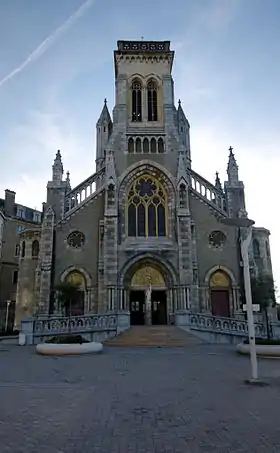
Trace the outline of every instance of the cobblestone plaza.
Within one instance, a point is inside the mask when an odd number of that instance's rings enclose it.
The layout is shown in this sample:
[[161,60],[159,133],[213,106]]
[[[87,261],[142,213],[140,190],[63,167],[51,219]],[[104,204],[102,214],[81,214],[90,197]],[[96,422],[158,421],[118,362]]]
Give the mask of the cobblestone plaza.
[[248,377],[250,370],[248,358],[237,356],[231,347],[202,345],[173,349],[129,349],[107,348],[102,355],[64,358],[51,358],[37,356],[33,347],[22,347],[0,344],[1,369],[0,386],[1,409],[0,425],[1,453],[88,453],[163,452],[220,453],[232,452],[239,453],[268,453],[279,452],[280,430],[278,419],[280,399],[280,369],[278,360],[260,360],[260,372],[271,384],[267,387],[252,387],[244,384],[244,378]]

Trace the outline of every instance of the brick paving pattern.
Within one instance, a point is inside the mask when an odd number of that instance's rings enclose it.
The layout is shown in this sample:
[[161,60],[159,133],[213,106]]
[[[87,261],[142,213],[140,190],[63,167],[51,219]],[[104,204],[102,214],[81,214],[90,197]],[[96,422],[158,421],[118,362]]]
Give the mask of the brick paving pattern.
[[54,358],[36,356],[33,347],[19,347],[0,344],[0,449],[1,453],[150,453],[271,453],[280,451],[280,363],[276,360],[260,360],[260,373],[270,378],[270,387],[253,387],[244,385],[244,380],[249,374],[249,358],[237,356],[231,348],[223,346],[198,345],[183,349],[156,349],[142,350],[106,349],[103,354],[96,356]]

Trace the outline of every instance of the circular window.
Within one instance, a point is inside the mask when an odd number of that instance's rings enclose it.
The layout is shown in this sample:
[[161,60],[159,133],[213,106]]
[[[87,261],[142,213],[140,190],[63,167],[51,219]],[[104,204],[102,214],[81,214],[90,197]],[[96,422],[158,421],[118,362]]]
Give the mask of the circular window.
[[85,237],[83,233],[78,231],[73,231],[75,232],[70,233],[67,239],[67,242],[70,247],[75,248],[77,249],[82,247],[84,245],[85,241]]
[[224,233],[220,231],[213,231],[209,236],[209,245],[217,249],[222,247],[225,243],[226,241],[226,237]]

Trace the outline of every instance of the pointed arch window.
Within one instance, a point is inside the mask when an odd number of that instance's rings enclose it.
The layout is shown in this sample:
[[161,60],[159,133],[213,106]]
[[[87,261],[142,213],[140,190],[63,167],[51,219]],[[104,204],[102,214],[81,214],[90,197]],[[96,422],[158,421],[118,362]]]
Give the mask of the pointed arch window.
[[255,258],[261,257],[260,256],[260,247],[259,243],[257,239],[254,239],[253,242],[253,254]]
[[127,232],[128,236],[133,237],[161,237],[167,235],[167,198],[166,193],[160,182],[155,178],[148,175],[143,175],[131,184],[128,192],[127,201],[127,210],[126,214]]
[[34,258],[39,256],[39,244],[38,240],[34,240],[32,244],[32,257]]
[[132,82],[132,118],[131,118],[133,122],[141,122],[142,120],[142,86],[140,81],[136,80]]
[[148,111],[148,121],[156,121],[158,120],[157,107],[157,85],[154,81],[150,81],[147,86],[147,91]]
[[134,153],[134,141],[132,137],[130,137],[128,141],[128,152],[130,153]]

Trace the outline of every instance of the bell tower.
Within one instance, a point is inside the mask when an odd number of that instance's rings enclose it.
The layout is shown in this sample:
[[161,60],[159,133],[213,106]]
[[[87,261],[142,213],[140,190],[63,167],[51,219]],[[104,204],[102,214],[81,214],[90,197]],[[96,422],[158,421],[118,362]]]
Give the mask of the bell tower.
[[174,103],[173,82],[171,74],[174,52],[170,50],[170,41],[159,42],[151,41],[117,41],[118,48],[114,53],[116,85],[116,103],[119,113],[122,111],[122,119],[126,118],[126,122],[128,129],[132,127],[137,129],[148,128],[156,128],[163,127],[165,119],[164,111],[168,104],[171,108]]

